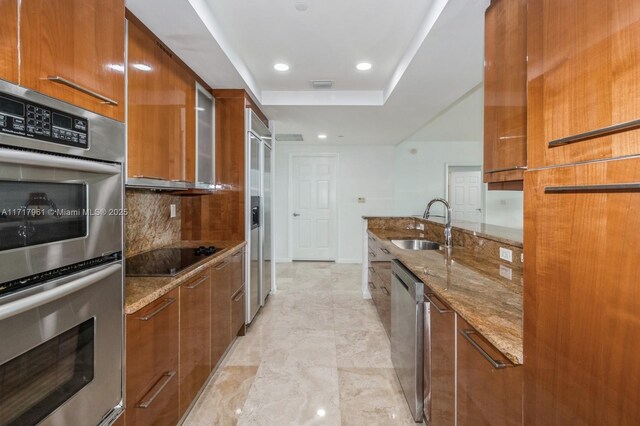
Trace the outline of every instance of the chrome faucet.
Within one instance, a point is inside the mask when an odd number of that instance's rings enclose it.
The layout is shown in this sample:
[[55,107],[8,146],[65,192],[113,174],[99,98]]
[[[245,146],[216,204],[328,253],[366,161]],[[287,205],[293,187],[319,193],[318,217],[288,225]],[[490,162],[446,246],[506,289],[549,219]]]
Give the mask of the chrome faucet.
[[430,218],[430,209],[432,205],[438,202],[442,203],[446,209],[446,216],[438,216],[434,215],[434,217],[442,217],[446,218],[446,223],[444,232],[445,240],[445,247],[452,247],[452,228],[451,221],[452,211],[449,204],[445,199],[439,198],[435,198],[430,201],[427,206],[423,215],[424,220]]

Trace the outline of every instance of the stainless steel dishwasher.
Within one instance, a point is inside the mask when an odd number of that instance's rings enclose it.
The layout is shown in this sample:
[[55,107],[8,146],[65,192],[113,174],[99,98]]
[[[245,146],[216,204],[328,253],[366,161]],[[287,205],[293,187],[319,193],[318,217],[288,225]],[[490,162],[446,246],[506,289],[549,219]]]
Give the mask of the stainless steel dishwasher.
[[424,405],[423,392],[423,358],[424,338],[423,334],[424,284],[407,269],[402,263],[394,259],[392,263],[391,322],[391,354],[392,362],[413,417],[416,422],[422,422]]

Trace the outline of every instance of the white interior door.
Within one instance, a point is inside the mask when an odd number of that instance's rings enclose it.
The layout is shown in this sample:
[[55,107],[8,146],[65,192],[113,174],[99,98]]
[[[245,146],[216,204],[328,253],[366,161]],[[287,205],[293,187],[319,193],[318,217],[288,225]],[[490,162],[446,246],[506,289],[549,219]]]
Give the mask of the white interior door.
[[451,207],[454,220],[462,220],[472,222],[482,222],[482,181],[481,170],[476,171],[451,171],[449,175],[449,202]]
[[292,260],[336,260],[336,232],[337,228],[336,199],[336,182],[337,160],[335,156],[296,156],[292,156],[291,169],[291,196],[290,227],[292,234]]

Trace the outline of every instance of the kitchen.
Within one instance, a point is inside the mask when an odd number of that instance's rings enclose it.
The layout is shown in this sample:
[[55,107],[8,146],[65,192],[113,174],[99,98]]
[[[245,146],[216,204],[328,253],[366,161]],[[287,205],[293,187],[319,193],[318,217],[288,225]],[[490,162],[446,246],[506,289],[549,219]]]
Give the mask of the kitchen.
[[491,425],[639,424],[640,420],[640,300],[635,284],[640,170],[640,5],[637,1],[448,0],[388,2],[151,0],[0,0],[0,224],[0,425],[406,424]]

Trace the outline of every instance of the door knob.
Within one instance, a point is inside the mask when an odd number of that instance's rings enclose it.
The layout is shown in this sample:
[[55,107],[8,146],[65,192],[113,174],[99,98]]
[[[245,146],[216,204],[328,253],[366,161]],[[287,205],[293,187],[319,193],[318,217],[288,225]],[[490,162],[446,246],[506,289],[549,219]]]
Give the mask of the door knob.
[[297,213],[293,213],[293,217],[297,217],[301,215]]

